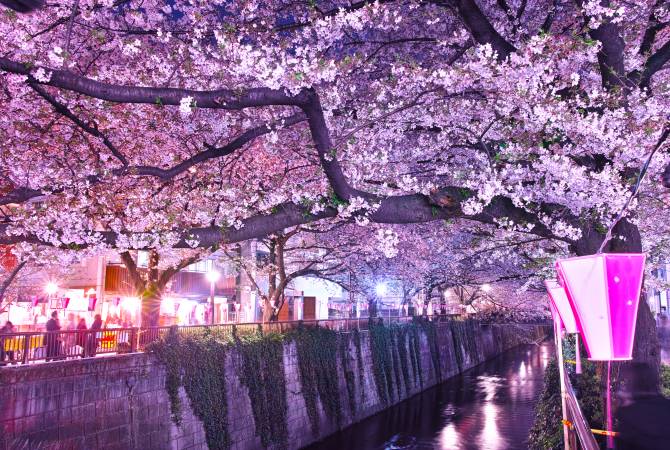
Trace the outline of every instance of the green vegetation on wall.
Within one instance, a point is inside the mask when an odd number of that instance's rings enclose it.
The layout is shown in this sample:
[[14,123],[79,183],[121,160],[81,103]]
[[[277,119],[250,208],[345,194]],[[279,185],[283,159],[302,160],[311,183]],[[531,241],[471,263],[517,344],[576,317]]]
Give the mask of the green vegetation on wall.
[[227,402],[224,371],[226,342],[207,332],[181,339],[177,334],[176,328],[172,328],[164,339],[153,343],[150,348],[166,366],[166,390],[169,397],[173,419],[178,426],[182,422],[182,407],[179,395],[179,387],[183,386],[190,400],[194,415],[202,421],[209,449],[223,450],[231,447],[227,418]]
[[338,343],[339,357],[342,365],[342,369],[345,377],[348,401],[349,406],[352,416],[355,416],[357,411],[357,407],[355,395],[355,377],[353,369],[351,366],[352,359],[349,352],[351,337],[350,333],[341,333],[339,337]]
[[423,389],[423,380],[420,353],[420,338],[418,326],[412,326],[407,329],[407,333],[409,340],[409,354],[413,373],[413,377],[416,386],[416,380],[419,380],[419,386]]
[[381,319],[377,322],[370,318],[369,324],[370,342],[373,364],[373,372],[378,394],[382,404],[388,405],[392,399],[392,381],[391,377],[392,365],[390,354],[390,332],[389,328],[385,327]]
[[[413,387],[419,386],[423,388],[423,378],[421,365],[420,338],[420,331],[426,336],[432,363],[437,380],[441,379],[440,353],[437,338],[437,324],[424,318],[417,317],[412,322],[401,324],[393,324],[387,328],[381,319],[369,321],[370,342],[373,365],[373,372],[379,398],[384,405],[390,404],[393,400],[402,397],[402,386],[406,387],[404,392],[409,393]],[[410,374],[410,364],[413,370]]]
[[[435,322],[422,318],[415,318],[415,322],[418,323],[426,336],[428,343],[433,367],[437,380],[442,380],[442,375],[441,371],[439,345],[437,338],[437,326]],[[451,322],[452,324],[457,322]]]
[[337,351],[338,333],[329,329],[316,326],[300,326],[288,335],[296,343],[302,392],[306,405],[312,431],[317,436],[319,429],[319,416],[317,406],[317,398],[319,399],[328,418],[336,422],[339,428],[342,417],[342,410],[339,392],[339,384],[337,366]]
[[[225,332],[207,329],[180,336],[174,327],[161,339],[148,347],[166,367],[166,390],[169,397],[173,421],[180,426],[182,422],[182,406],[179,394],[180,388],[184,388],[194,414],[203,424],[209,449],[228,449],[232,446],[228,418],[226,359],[233,363],[242,385],[246,387],[255,424],[255,431],[263,447],[281,450],[288,447],[288,415],[287,383],[284,364],[284,350],[287,343],[295,345],[301,390],[312,432],[318,435],[321,419],[321,409],[329,422],[340,427],[344,421],[345,404],[352,416],[356,416],[365,398],[364,362],[360,332],[340,333],[322,327],[301,325],[285,334],[264,334],[260,325],[240,336],[234,326],[231,335]],[[442,378],[437,323],[423,318],[416,318],[411,322],[386,326],[381,319],[369,319],[369,345],[373,376],[380,403],[387,406],[425,384],[422,369],[422,342],[425,337],[433,368],[432,373],[438,381]],[[469,352],[471,360],[477,356],[473,324],[451,322],[451,332],[456,346],[455,357]],[[346,386],[346,399],[341,398],[340,386]],[[340,380],[340,366],[345,380]]]
[[275,333],[264,335],[259,325],[258,331],[253,334],[240,336],[234,334],[235,345],[242,358],[242,370],[240,376],[241,381],[248,389],[257,435],[261,438],[262,445],[266,448],[271,444],[276,448],[283,449],[288,447],[286,383],[283,360],[283,336]]
[[360,333],[358,329],[356,329],[352,332],[354,345],[356,349],[356,356],[358,377],[361,396],[364,401],[366,397],[366,391],[364,387],[364,372],[361,345]]

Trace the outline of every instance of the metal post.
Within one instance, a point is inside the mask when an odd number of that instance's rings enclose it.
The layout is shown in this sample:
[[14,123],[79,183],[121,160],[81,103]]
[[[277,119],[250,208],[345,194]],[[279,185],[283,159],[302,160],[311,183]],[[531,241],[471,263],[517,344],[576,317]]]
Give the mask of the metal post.
[[215,322],[215,310],[214,299],[215,283],[214,281],[210,281],[210,293],[211,313],[211,320],[210,322],[213,326]]
[[24,335],[24,340],[23,353],[22,364],[27,364],[29,359],[29,355],[30,343],[31,335]]
[[130,337],[131,351],[132,353],[137,352],[138,346],[138,329],[134,326],[131,330]]
[[559,371],[562,410],[563,424],[563,437],[565,450],[570,450],[569,439],[569,431],[567,423],[566,424],[567,418],[566,393],[565,382],[564,365],[562,349],[561,330],[559,319],[554,318],[554,332],[557,355],[557,360]]

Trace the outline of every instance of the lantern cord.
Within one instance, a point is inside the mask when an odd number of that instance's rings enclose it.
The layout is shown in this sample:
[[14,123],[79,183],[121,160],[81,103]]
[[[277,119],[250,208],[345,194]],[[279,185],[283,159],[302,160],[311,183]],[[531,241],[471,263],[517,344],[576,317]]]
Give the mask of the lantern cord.
[[661,147],[670,134],[670,127],[666,127],[649,156],[643,165],[638,175],[636,183],[631,194],[625,203],[623,207],[608,229],[604,239],[599,248],[596,254],[600,254],[611,239],[613,229],[616,225],[624,216],[633,199],[637,196],[642,183],[647,173],[652,158]]

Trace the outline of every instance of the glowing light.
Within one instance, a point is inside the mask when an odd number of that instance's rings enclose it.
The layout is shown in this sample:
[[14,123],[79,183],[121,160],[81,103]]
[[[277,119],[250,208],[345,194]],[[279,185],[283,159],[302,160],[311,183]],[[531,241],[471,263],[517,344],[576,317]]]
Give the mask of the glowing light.
[[214,283],[219,279],[220,275],[220,273],[216,271],[210,271],[206,273],[206,277],[207,279],[210,283]]
[[645,260],[645,254],[598,254],[589,256],[564,259],[557,261],[557,270],[575,316],[577,327],[582,335],[590,360],[631,360],[636,320]]
[[380,283],[376,285],[375,290],[377,295],[380,296],[384,296],[387,292],[387,288],[385,284],[384,283]]
[[49,295],[51,295],[55,294],[58,290],[58,285],[52,282],[48,282],[45,288],[45,292]]
[[445,290],[443,295],[445,299],[449,298],[451,296],[451,292],[447,290]]
[[481,288],[482,291],[487,293],[491,291],[492,290],[492,286],[491,285],[487,283],[482,285]]

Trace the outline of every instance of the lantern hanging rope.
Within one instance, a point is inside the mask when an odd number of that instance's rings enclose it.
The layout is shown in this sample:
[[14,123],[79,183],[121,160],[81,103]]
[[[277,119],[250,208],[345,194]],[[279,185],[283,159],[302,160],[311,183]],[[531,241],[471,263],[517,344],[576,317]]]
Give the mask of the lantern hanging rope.
[[661,147],[670,134],[670,127],[666,127],[649,156],[642,167],[639,174],[635,185],[631,194],[621,210],[608,229],[604,239],[597,252],[599,254],[603,252],[603,250],[612,237],[612,232],[617,223],[623,218],[632,201],[637,195],[641,186],[642,182],[647,174],[648,168],[653,157]]

